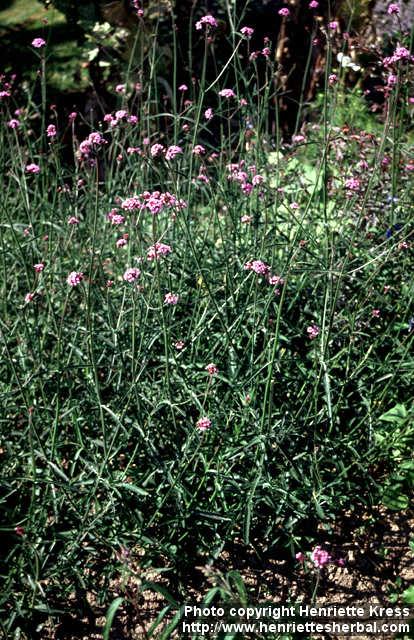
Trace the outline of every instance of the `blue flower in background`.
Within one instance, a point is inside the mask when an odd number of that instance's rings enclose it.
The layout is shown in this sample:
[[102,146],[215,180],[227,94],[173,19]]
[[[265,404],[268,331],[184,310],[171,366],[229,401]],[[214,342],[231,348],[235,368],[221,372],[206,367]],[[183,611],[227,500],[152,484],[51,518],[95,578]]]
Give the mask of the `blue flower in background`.
[[397,232],[402,229],[402,223],[397,223],[390,228],[386,230],[386,238],[389,239],[392,235],[395,230]]
[[397,198],[399,197],[395,196],[388,195],[387,198],[387,203],[397,203],[399,199]]

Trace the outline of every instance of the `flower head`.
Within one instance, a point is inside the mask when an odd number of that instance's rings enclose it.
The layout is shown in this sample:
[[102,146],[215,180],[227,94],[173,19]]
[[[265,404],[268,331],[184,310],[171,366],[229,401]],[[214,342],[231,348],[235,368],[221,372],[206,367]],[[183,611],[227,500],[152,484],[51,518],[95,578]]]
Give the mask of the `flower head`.
[[32,43],[31,43],[34,48],[41,48],[45,46],[46,44],[45,40],[39,37],[33,40]]
[[80,283],[84,278],[84,274],[81,272],[72,271],[67,277],[67,283],[72,287],[78,286]]
[[205,154],[206,150],[205,149],[202,145],[198,144],[196,145],[195,145],[192,151],[193,154],[199,156]]
[[204,24],[208,29],[208,27],[212,27],[216,28],[218,26],[218,22],[217,21],[211,14],[204,16],[197,22],[195,26],[196,30],[201,30],[203,27]]
[[150,151],[152,157],[154,158],[160,156],[164,151],[165,150],[163,145],[158,143],[152,145]]
[[43,271],[45,266],[44,263],[36,263],[38,264],[34,264],[33,266],[35,270],[35,272],[39,273]]
[[331,555],[325,550],[323,550],[318,544],[313,550],[311,554],[311,558],[316,568],[321,568],[330,562],[331,562]]
[[387,9],[387,13],[390,15],[395,14],[395,15],[399,15],[400,14],[400,10],[399,5],[395,3],[391,3],[388,7]]
[[140,274],[141,273],[139,269],[135,267],[131,267],[126,270],[123,275],[123,279],[127,282],[132,283],[139,278]]
[[270,268],[267,264],[260,260],[254,260],[248,262],[244,265],[244,269],[247,270],[251,270],[255,272],[256,274],[260,275],[267,276],[270,270]]
[[175,145],[169,146],[166,152],[165,155],[166,160],[172,160],[175,156],[183,153],[183,149],[179,146]]
[[47,127],[46,131],[47,137],[52,138],[54,138],[56,135],[56,129],[55,125],[51,124]]
[[205,368],[206,370],[211,376],[217,374],[218,372],[218,367],[213,363],[209,363]]
[[207,417],[203,417],[199,419],[196,424],[197,427],[200,431],[204,431],[210,428],[211,424],[211,420]]
[[121,204],[122,209],[126,210],[127,211],[132,211],[140,208],[141,206],[141,202],[137,196],[132,196],[132,197],[124,199]]
[[175,305],[177,304],[179,300],[179,296],[176,294],[170,292],[166,294],[165,295],[164,300],[164,304],[171,305]]
[[357,178],[350,178],[345,181],[345,186],[348,191],[352,192],[356,192],[360,190],[360,180]]
[[286,17],[290,15],[290,12],[288,8],[284,7],[285,8],[281,8],[278,12],[279,15],[283,17]]
[[172,252],[171,246],[161,243],[157,243],[148,248],[147,254],[147,258],[149,261],[156,260],[161,256],[166,256]]
[[219,96],[226,98],[234,98],[235,96],[235,94],[233,90],[228,88],[226,88],[219,91]]
[[254,29],[250,27],[246,26],[243,26],[240,31],[243,36],[248,39],[251,38],[254,32]]
[[28,164],[25,169],[26,173],[35,174],[39,174],[40,172],[40,168],[37,164],[33,163],[29,164]]
[[318,326],[314,324],[311,325],[307,327],[307,331],[308,337],[312,340],[316,338],[319,335],[320,331],[320,330]]

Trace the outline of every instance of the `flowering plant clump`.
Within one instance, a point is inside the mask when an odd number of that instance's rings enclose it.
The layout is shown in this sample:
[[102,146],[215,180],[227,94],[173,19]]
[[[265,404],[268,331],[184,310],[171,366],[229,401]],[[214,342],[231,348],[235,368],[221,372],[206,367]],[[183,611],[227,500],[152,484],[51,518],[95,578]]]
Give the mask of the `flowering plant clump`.
[[[387,539],[386,528],[396,514],[402,532],[412,493],[414,347],[413,226],[414,158],[412,143],[414,111],[414,59],[406,2],[386,3],[375,8],[377,38],[370,37],[368,20],[336,3],[316,2],[248,2],[241,12],[234,3],[177,3],[174,11],[137,0],[118,2],[50,0],[70,15],[77,30],[55,28],[55,12],[44,13],[46,39],[4,34],[6,47],[27,47],[15,70],[0,74],[0,131],[2,156],[0,342],[0,478],[5,488],[3,537],[7,553],[1,625],[13,639],[29,635],[73,637],[70,621],[87,609],[80,636],[94,637],[101,622],[93,616],[107,612],[103,634],[132,637],[180,634],[170,605],[178,598],[208,603],[220,587],[222,599],[239,599],[244,590],[235,553],[249,558],[253,547],[255,567],[242,599],[258,594],[271,550],[285,550],[277,560],[297,602],[317,602],[326,586],[338,588],[348,572],[360,583],[367,554]],[[135,606],[143,589],[156,590],[161,612],[156,620]],[[62,33],[75,53],[60,74]],[[399,561],[377,557],[389,577]],[[201,564],[209,570],[200,572],[189,593],[188,579]],[[152,576],[155,566],[163,573],[160,584]]]

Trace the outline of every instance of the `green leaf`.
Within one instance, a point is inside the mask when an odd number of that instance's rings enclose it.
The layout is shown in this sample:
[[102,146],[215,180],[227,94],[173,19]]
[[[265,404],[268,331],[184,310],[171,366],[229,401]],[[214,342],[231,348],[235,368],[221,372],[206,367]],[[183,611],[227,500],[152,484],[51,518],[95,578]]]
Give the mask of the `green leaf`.
[[408,414],[406,409],[404,405],[398,404],[391,409],[385,413],[380,416],[379,419],[386,422],[397,423],[402,423],[406,419]]
[[228,574],[228,579],[233,583],[236,588],[240,601],[243,605],[248,603],[248,596],[245,585],[241,576],[238,571],[230,571]]
[[409,499],[407,495],[402,491],[402,485],[397,484],[392,486],[390,485],[386,486],[383,493],[382,500],[383,504],[387,507],[393,510],[397,511],[406,509],[409,505]]
[[111,604],[108,609],[106,616],[106,620],[105,625],[103,631],[103,640],[109,640],[109,636],[114,618],[117,611],[120,606],[123,602],[124,598],[118,596]]
[[402,596],[404,603],[414,605],[414,585],[412,585],[406,589],[403,593]]
[[116,484],[115,487],[120,488],[122,488],[130,491],[134,493],[143,496],[147,496],[149,492],[135,485],[134,484],[121,482]]

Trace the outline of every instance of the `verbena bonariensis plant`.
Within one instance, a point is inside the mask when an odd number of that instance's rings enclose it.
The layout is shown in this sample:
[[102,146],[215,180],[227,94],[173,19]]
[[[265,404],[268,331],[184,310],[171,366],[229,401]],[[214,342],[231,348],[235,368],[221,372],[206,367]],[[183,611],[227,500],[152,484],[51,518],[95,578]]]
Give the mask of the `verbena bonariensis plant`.
[[[318,521],[329,524],[342,508],[354,509],[375,499],[389,464],[377,446],[378,418],[397,402],[409,406],[412,399],[412,170],[409,122],[414,100],[411,81],[413,59],[401,30],[393,52],[376,64],[384,98],[379,115],[371,116],[355,88],[347,90],[346,79],[359,65],[348,56],[348,37],[333,18],[329,24],[315,22],[315,35],[325,46],[324,80],[319,110],[300,118],[293,139],[283,142],[278,125],[278,103],[284,87],[269,41],[256,51],[250,47],[252,29],[230,11],[228,17],[233,53],[211,83],[206,81],[206,64],[214,64],[215,16],[196,16],[192,36],[205,42],[202,73],[163,97],[157,73],[157,49],[134,51],[123,81],[112,88],[119,101],[118,110],[87,122],[80,113],[57,114],[47,102],[47,45],[40,36],[31,43],[39,55],[40,104],[33,102],[34,87],[20,86],[11,78],[2,78],[1,154],[3,163],[1,213],[1,407],[3,496],[6,574],[1,607],[5,634],[19,628],[31,637],[37,624],[68,609],[73,592],[85,607],[85,591],[96,593],[100,604],[108,604],[119,567],[118,550],[146,550],[141,565],[172,567],[170,589],[183,596],[187,572],[201,561],[211,561],[235,538],[262,550],[278,545],[297,553],[313,540]],[[361,110],[349,126],[348,108]],[[180,60],[175,50],[174,78]]]

